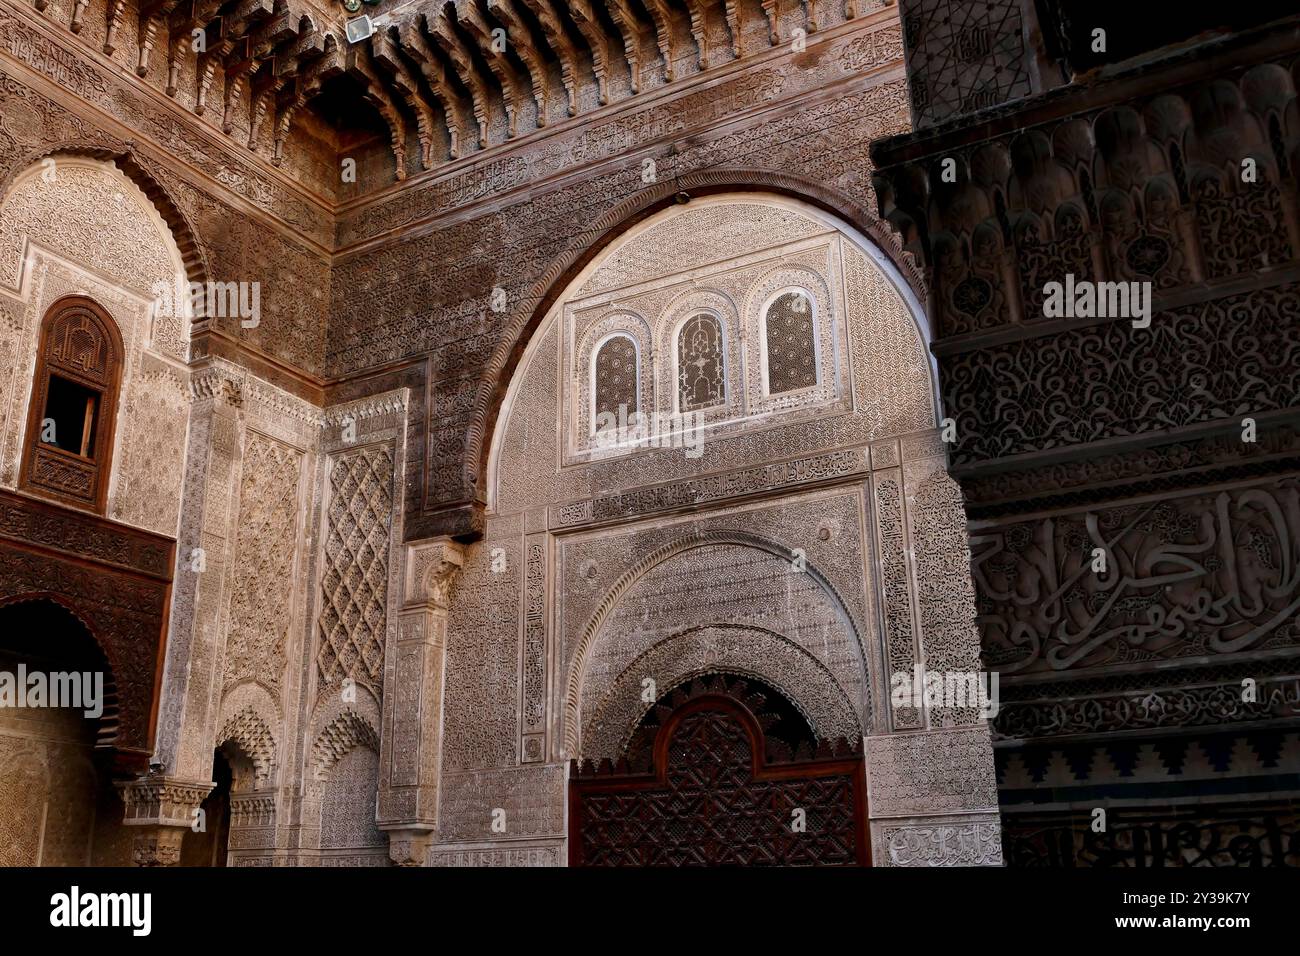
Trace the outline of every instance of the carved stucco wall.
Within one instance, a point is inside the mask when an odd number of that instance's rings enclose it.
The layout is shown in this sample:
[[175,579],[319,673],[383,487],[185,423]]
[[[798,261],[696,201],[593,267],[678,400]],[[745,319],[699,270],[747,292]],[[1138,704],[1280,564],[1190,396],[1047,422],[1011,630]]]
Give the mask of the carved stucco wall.
[[[0,866],[88,865],[91,861],[95,824],[94,796],[99,790],[96,771],[91,759],[95,728],[78,711],[59,709],[6,709],[0,713]],[[0,665],[11,672],[16,662],[4,654]]]
[[[386,861],[386,851],[373,826],[382,663],[391,625],[388,608],[391,577],[397,572],[389,542],[400,535],[400,474],[406,411],[404,390],[321,409],[231,363],[210,358],[186,368],[183,330],[149,311],[153,282],[173,283],[183,265],[166,225],[140,190],[110,163],[59,156],[52,179],[41,179],[42,166],[17,180],[0,229],[14,290],[0,289],[5,338],[3,455],[15,464],[20,450],[40,317],[49,301],[69,292],[85,292],[104,304],[122,327],[127,359],[109,498],[109,516],[178,537],[178,560],[159,722],[158,759],[171,777],[205,786],[217,748],[252,770],[237,776],[230,844],[234,863],[266,862],[277,846],[313,853],[325,845],[334,860]],[[307,752],[325,739],[344,710],[365,728],[323,771],[307,765]],[[290,801],[289,794],[306,779],[306,799]],[[369,791],[369,810],[352,798]],[[369,829],[348,822],[368,817]]]
[[[324,370],[325,308],[332,286],[322,250],[337,240],[344,247],[498,193],[520,192],[498,209],[404,237],[381,256],[382,276],[356,256],[342,261],[329,371],[344,373],[431,348],[432,391],[406,371],[377,382],[421,385],[408,419],[405,403],[380,440],[394,448],[392,514],[382,535],[382,510],[331,483],[344,452],[329,414],[222,360],[199,355],[178,550],[203,547],[207,570],[178,578],[158,750],[169,773],[204,780],[214,747],[229,744],[264,769],[242,801],[232,845],[239,862],[254,864],[302,855],[333,840],[320,808],[338,805],[330,787],[308,783],[321,742],[352,741],[337,762],[370,774],[362,731],[336,738],[339,725],[378,727],[381,690],[374,675],[378,635],[393,639],[393,614],[377,620],[382,560],[364,562],[365,587],[339,588],[331,536],[352,539],[359,549],[400,540],[402,498],[419,503],[423,474],[412,484],[403,447],[409,437],[419,468],[462,470],[472,388],[438,379],[451,369],[474,370],[515,331],[521,292],[590,238],[581,227],[640,190],[640,155],[656,156],[662,177],[733,163],[814,174],[865,206],[872,195],[862,151],[868,138],[905,126],[897,26],[880,21],[821,40],[794,66],[770,64],[538,142],[528,155],[431,179],[408,194],[352,208],[337,225],[277,177],[211,144],[98,65],[75,63],[38,30],[3,14],[15,40],[0,51],[7,80],[0,88],[0,159],[10,174],[19,158],[70,143],[133,154],[196,227],[198,257],[216,280],[263,278],[265,322],[240,340],[311,375]],[[929,375],[897,375],[898,367],[926,360],[902,305],[863,251],[816,225],[798,238],[826,262],[827,300],[883,318],[873,336],[847,336],[839,412],[718,440],[719,462],[705,472],[689,461],[684,470],[649,454],[580,471],[577,489],[562,488],[558,475],[519,470],[542,489],[523,506],[493,518],[485,541],[468,549],[454,596],[446,669],[447,695],[440,824],[449,846],[428,859],[446,862],[556,862],[563,821],[564,673],[559,531],[617,518],[650,536],[625,535],[627,548],[655,550],[667,532],[645,516],[744,494],[798,497],[792,515],[825,514],[827,543],[813,567],[827,582],[812,593],[840,650],[829,656],[852,686],[850,661],[870,678],[876,616],[887,609],[861,571],[874,545],[871,471],[935,459]],[[486,242],[511,264],[509,321],[490,331],[480,327],[494,279],[482,269]],[[865,681],[839,703],[810,705],[830,727],[886,700]],[[513,843],[483,845],[487,807],[510,807]],[[771,505],[734,511],[734,518],[769,532],[787,508]],[[559,352],[554,352],[551,387],[538,389],[541,421],[557,422]],[[355,701],[345,700],[335,663],[346,659],[358,684]],[[142,148],[122,142],[108,116],[149,134]],[[372,449],[347,465],[387,475],[383,452]],[[294,584],[250,578],[246,566],[287,569]],[[682,150],[666,143],[697,126],[711,131]],[[583,181],[561,190],[548,181],[583,166]],[[73,111],[51,79],[90,106]],[[807,680],[839,681],[817,660]],[[527,375],[545,374],[546,356],[526,361]],[[900,504],[903,547],[911,540],[910,516]],[[442,417],[432,442],[423,431],[426,416]],[[807,535],[806,527],[779,540],[778,550]],[[907,562],[895,567],[911,602]],[[812,92],[793,110],[772,107]],[[772,553],[733,542],[742,555]],[[802,495],[809,483],[836,487]],[[460,480],[433,484],[458,493]],[[871,383],[850,371],[870,368]]]
[[[938,668],[978,669],[978,648],[966,561],[962,499],[947,477],[934,423],[932,370],[912,309],[879,251],[820,213],[792,201],[747,194],[715,197],[662,213],[621,238],[572,281],[532,340],[506,398],[491,459],[490,514],[485,539],[469,547],[449,597],[439,830],[428,863],[465,865],[517,860],[548,864],[563,859],[565,758],[616,757],[644,710],[642,680],[654,678],[659,692],[710,669],[751,675],[780,688],[823,735],[868,738],[868,780],[878,860],[896,864],[999,863],[989,732],[972,712],[891,711],[886,673],[932,660]],[[584,402],[584,325],[617,310],[638,314],[648,335],[643,386],[658,408],[670,408],[675,378],[668,344],[684,294],[708,294],[745,338],[732,342],[725,413],[710,419],[702,457],[689,458],[676,449],[641,449],[613,457],[569,455]],[[747,399],[755,367],[746,345],[757,333],[755,287],[775,271],[806,268],[821,285],[831,351],[822,378],[843,388],[805,392],[805,402],[774,414]],[[932,815],[963,812],[961,835],[934,836],[944,824]],[[493,809],[505,810],[506,829],[492,830]]]
[[15,181],[0,205],[0,486],[16,487],[41,321],[50,305],[65,294],[84,293],[102,303],[121,330],[126,359],[120,392],[107,514],[112,518],[170,536],[176,534],[188,415],[188,370],[185,365],[188,334],[184,319],[151,308],[157,282],[171,288],[184,272],[181,256],[165,222],[139,188],[112,164],[90,159],[63,157],[30,168]]
[[[1296,206],[1296,50],[1286,28],[1205,41],[1202,47],[1106,68],[1113,78],[998,107],[998,124],[963,121],[872,146],[882,208],[927,270],[945,408],[957,428],[950,459],[968,503],[978,612],[986,666],[1000,671],[1002,705],[994,726],[1008,853],[1017,864],[1150,866],[1162,861],[1214,866],[1228,861],[1221,848],[1241,833],[1232,858],[1262,865],[1280,861],[1295,833],[1294,738],[1300,581],[1297,575],[1297,263],[1300,229]],[[1093,281],[1150,284],[1150,323],[1112,316],[1055,326],[1044,317],[1044,287],[1068,274]],[[1113,817],[1104,836],[1089,830],[1086,809],[1104,787]],[[965,22],[991,24],[1010,2],[968,3]],[[943,16],[953,3],[919,0],[903,4],[904,15]],[[944,50],[945,69],[955,73],[960,41]],[[973,106],[953,98],[934,105],[968,113]],[[938,175],[945,164],[960,170],[952,183]],[[1211,778],[1217,797],[1213,807],[1202,798]],[[1258,695],[1242,700],[1247,677]]]
[[[251,379],[243,383],[240,413],[244,438],[235,495],[239,509],[228,525],[234,562],[225,586],[229,591],[218,747],[228,741],[272,769],[235,796],[250,810],[231,824],[231,863],[258,866],[279,859],[346,865],[386,864],[388,851],[374,824],[385,647],[396,627],[390,607],[399,591],[392,541],[400,537],[400,498],[395,478],[405,449],[401,441],[406,410],[405,392],[382,394],[366,400],[316,409]],[[202,736],[190,748],[201,761]]]
[[133,80],[76,51],[81,42],[75,35],[50,28],[30,11],[18,13],[0,7],[0,180],[5,186],[42,157],[70,152],[128,157],[135,179],[148,182],[168,202],[167,221],[184,226],[185,242],[180,242],[191,276],[226,282],[261,281],[262,322],[255,328],[240,328],[237,321],[221,320],[218,327],[239,341],[311,374],[321,370],[330,279],[328,246],[332,241],[332,217],[318,196],[222,140],[207,127],[213,111],[201,119],[170,108],[136,86]]
[[[735,317],[748,309],[747,340],[756,348],[758,299],[752,294],[787,263],[792,249],[803,259],[811,243],[811,269],[820,270],[833,296],[839,340],[844,396],[790,409],[784,426],[780,416],[747,421],[740,427],[709,432],[707,456],[685,459],[680,448],[647,451],[594,465],[558,468],[554,428],[566,399],[581,419],[585,376],[560,374],[580,363],[575,348],[557,349],[565,333],[554,317],[540,328],[520,369],[511,401],[528,411],[513,415],[503,412],[493,463],[492,504],[498,513],[510,514],[538,504],[605,497],[599,492],[654,484],[859,443],[873,438],[929,428],[934,424],[931,378],[924,349],[902,299],[861,247],[840,237],[824,217],[799,203],[757,193],[753,196],[711,197],[659,215],[616,243],[570,298],[588,302],[593,294],[621,309],[637,308],[655,320],[657,379],[668,384],[657,401],[658,409],[671,410],[671,377],[666,371],[671,352],[664,340],[678,314],[676,300],[716,290]],[[755,354],[738,354],[730,365],[739,391],[751,400],[760,376]],[[692,269],[675,269],[663,261],[664,249],[696,250]],[[738,421],[765,409],[750,407],[730,415]],[[916,375],[898,375],[898,367],[915,367]],[[742,367],[747,374],[748,386],[738,380]],[[704,244],[700,232],[715,238]]]
[[[792,180],[813,183],[833,208],[868,207],[872,201],[868,166],[860,162],[871,138],[906,129],[906,90],[901,78],[899,25],[881,16],[852,21],[842,30],[812,35],[808,51],[781,62],[754,64],[735,74],[719,74],[662,101],[630,102],[624,110],[581,127],[560,127],[494,162],[409,186],[400,197],[383,196],[341,211],[327,365],[330,374],[348,376],[375,369],[379,381],[423,385],[412,414],[406,528],[416,538],[461,531],[458,516],[446,510],[487,494],[486,459],[499,385],[513,354],[531,340],[538,302],[568,280],[595,247],[652,204],[670,199],[678,187],[704,192],[712,185],[742,182],[799,190]],[[383,368],[419,355],[419,365]],[[647,161],[654,163],[654,180],[642,180]],[[871,229],[867,215],[850,214],[864,228]]]

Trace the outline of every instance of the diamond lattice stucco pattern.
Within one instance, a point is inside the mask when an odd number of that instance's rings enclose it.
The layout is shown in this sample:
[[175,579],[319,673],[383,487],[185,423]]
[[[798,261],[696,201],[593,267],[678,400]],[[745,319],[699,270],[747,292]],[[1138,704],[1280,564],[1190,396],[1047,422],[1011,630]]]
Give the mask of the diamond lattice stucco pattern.
[[322,578],[322,608],[319,621],[321,638],[318,661],[322,683],[328,687],[348,677],[377,689],[381,685],[386,621],[387,581],[394,464],[392,448],[385,446],[343,454],[331,461],[329,480],[330,490],[325,566]]

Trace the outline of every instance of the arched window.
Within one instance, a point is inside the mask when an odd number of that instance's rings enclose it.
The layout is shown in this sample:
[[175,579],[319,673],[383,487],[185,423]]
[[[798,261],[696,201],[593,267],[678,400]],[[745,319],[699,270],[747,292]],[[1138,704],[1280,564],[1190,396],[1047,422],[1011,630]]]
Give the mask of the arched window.
[[77,296],[58,300],[47,313],[42,325],[30,408],[20,486],[103,513],[108,484],[117,399],[124,348],[116,325],[104,310],[90,299]]
[[[613,415],[613,419],[627,421],[638,409],[638,387],[639,373],[637,347],[631,336],[619,334],[612,336],[599,347],[593,361],[593,433],[602,430],[602,425],[610,420],[604,417]],[[620,408],[626,409],[620,415]]]
[[711,313],[699,313],[686,321],[679,330],[677,341],[677,365],[679,410],[684,412],[703,409],[722,404],[725,399],[724,350],[721,322]]
[[768,394],[778,394],[815,386],[818,381],[814,306],[811,296],[803,290],[790,290],[777,295],[767,307],[764,318],[766,357],[766,381]]

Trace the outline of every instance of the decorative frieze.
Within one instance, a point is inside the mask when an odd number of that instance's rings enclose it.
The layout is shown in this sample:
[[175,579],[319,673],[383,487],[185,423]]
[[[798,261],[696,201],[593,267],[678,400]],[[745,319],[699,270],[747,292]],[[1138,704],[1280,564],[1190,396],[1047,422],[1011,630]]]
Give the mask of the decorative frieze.
[[978,815],[962,815],[872,823],[873,863],[878,866],[940,867],[1003,866],[1001,822],[997,813]]
[[552,528],[565,528],[591,523],[638,516],[720,500],[783,489],[823,480],[832,480],[866,470],[865,456],[862,450],[850,449],[836,452],[645,488],[571,504],[552,506],[550,524]]
[[873,819],[931,813],[996,809],[997,791],[988,726],[979,727],[867,737],[868,811]]

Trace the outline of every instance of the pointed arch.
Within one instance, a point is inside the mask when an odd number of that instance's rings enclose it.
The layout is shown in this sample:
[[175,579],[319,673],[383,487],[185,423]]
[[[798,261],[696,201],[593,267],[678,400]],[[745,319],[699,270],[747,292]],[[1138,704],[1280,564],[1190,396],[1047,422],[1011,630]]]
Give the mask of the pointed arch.
[[[768,193],[802,202],[859,232],[894,270],[901,291],[917,305],[911,310],[920,315],[919,303],[926,301],[926,283],[920,268],[892,228],[836,189],[798,176],[748,168],[728,168],[696,173],[647,187],[608,211],[584,230],[520,299],[493,354],[475,384],[467,422],[457,424],[465,436],[460,471],[462,485],[438,502],[428,502],[429,488],[424,489],[425,505],[407,521],[406,534],[409,539],[443,535],[477,537],[481,530],[491,440],[512,379],[535,332],[574,279],[611,244],[638,223],[667,208],[700,197],[728,193]],[[928,348],[930,330],[922,324],[918,331]]]
[[369,721],[353,710],[345,710],[326,725],[319,733],[313,742],[310,763],[314,780],[324,780],[335,765],[350,752],[358,747],[364,747],[379,753],[379,734]]
[[206,254],[188,217],[176,203],[171,195],[145,166],[132,148],[118,150],[98,144],[70,142],[29,153],[11,167],[0,181],[0,204],[6,199],[17,180],[29,169],[49,159],[70,158],[88,158],[110,163],[140,189],[166,225],[180,254],[188,282],[207,284],[210,275]]
[[[621,575],[609,590],[581,632],[565,676],[565,692],[563,710],[565,752],[572,756],[578,754],[583,687],[589,661],[602,628],[622,599],[653,568],[687,551],[715,545],[736,545],[753,548],[787,560],[793,556],[789,549],[768,538],[743,531],[708,531],[694,530],[655,549]],[[804,570],[826,594],[837,608],[854,643],[861,653],[864,648],[862,635],[842,596],[830,581],[811,564],[805,564]],[[859,661],[868,689],[871,685],[866,657],[862,654]],[[869,689],[865,708],[870,711]]]
[[244,707],[227,719],[218,732],[216,750],[221,751],[232,750],[251,764],[253,773],[252,789],[261,790],[273,781],[277,745],[272,730],[250,704]]

